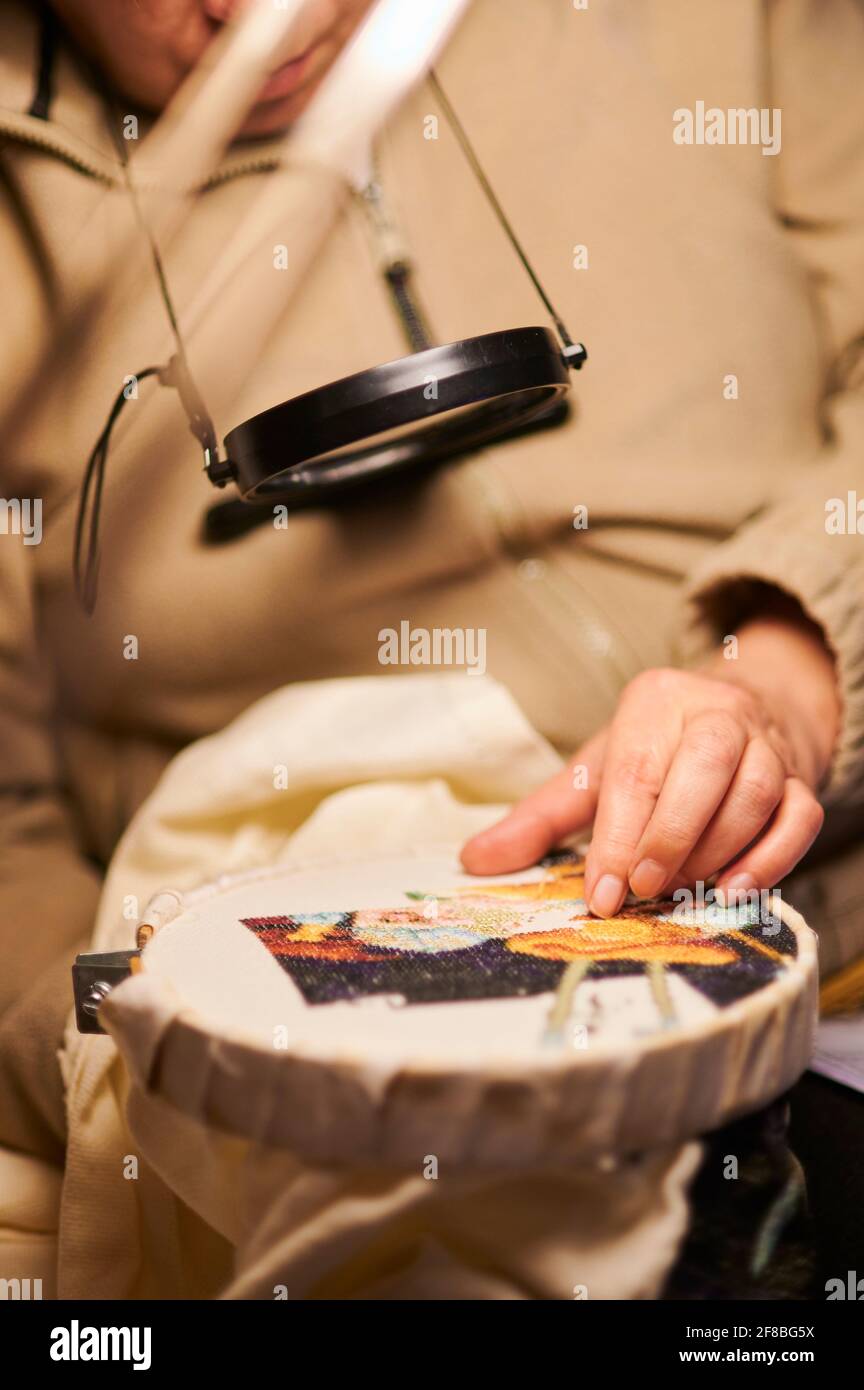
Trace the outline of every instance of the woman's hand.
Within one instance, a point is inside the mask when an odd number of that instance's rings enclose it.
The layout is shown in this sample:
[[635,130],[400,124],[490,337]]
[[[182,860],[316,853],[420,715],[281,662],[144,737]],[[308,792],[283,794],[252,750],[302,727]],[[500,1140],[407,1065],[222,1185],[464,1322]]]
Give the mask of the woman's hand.
[[628,890],[645,899],[719,874],[718,888],[744,890],[775,886],[802,857],[820,831],[824,814],[814,794],[827,771],[839,727],[840,704],[833,660],[817,628],[805,620],[757,618],[738,632],[738,657],[730,661],[718,652],[700,673],[663,669],[643,671],[624,689],[614,719],[579,751],[566,769],[492,828],[473,838],[464,848],[461,861],[471,873],[506,873],[531,865],[563,839],[595,822],[586,871],[586,896],[593,913],[608,917],[618,910]]

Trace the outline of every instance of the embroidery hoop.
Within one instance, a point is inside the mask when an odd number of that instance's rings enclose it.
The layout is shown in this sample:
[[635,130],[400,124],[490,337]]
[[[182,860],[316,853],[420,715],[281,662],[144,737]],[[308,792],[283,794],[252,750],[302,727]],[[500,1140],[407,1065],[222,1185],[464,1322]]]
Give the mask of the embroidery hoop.
[[[392,1040],[411,1009],[442,1010],[434,1031],[418,1050],[371,1046],[362,1005],[339,1047],[323,1047],[321,1034],[298,1037],[288,1050],[275,1050],[268,1029],[290,993],[285,973],[248,929],[236,926],[240,917],[287,908],[303,891],[344,905],[360,865],[278,868],[230,877],[177,898],[176,911],[143,949],[140,972],[111,992],[99,1011],[139,1083],[197,1120],[264,1143],[289,1148],[308,1161],[347,1166],[375,1161],[415,1167],[419,1152],[464,1166],[510,1169],[622,1154],[690,1139],[765,1104],[791,1086],[809,1060],[816,1009],[816,939],[798,914],[775,896],[770,907],[795,938],[796,952],[779,974],[744,997],[673,1030],[577,1050],[510,1047],[483,1054],[482,1037],[455,1060],[450,1038],[458,1011],[477,1007],[470,1003],[415,1005],[392,1010]],[[436,873],[458,880],[453,859],[432,861],[417,855],[362,866],[366,879],[375,872],[428,883]],[[211,947],[228,940],[234,944],[222,964],[201,955],[202,931]],[[538,995],[510,1008],[535,1009]],[[497,1000],[485,1003],[488,1017],[499,1005]]]
[[[585,345],[574,340],[543,286],[486,175],[463,126],[433,69],[429,78],[447,120],[499,224],[552,320],[558,341],[548,328],[519,327],[434,347],[411,290],[411,265],[380,196],[371,155],[359,162],[352,149],[350,183],[372,207],[372,227],[382,246],[382,275],[389,286],[412,351],[411,355],[352,375],[287,400],[234,427],[226,436],[223,458],[213,420],[193,375],[159,249],[132,183],[129,192],[156,271],[156,284],[175,338],[176,352],[166,364],[146,367],[135,374],[139,380],[151,375],[177,392],[192,434],[202,450],[204,474],[217,490],[236,484],[240,498],[209,508],[204,535],[210,542],[228,540],[271,516],[274,503],[293,509],[340,505],[362,490],[389,484],[395,475],[423,472],[529,430],[558,426],[567,419],[570,372],[580,370],[589,357]],[[75,532],[74,571],[78,597],[88,613],[95,607],[101,499],[111,433],[126,401],[125,391],[118,395],[88,460],[81,488]],[[302,128],[326,103],[346,69],[344,56],[297,128]],[[439,0],[443,33],[467,1]],[[371,80],[378,76],[374,47],[369,48]],[[363,30],[350,47],[362,52]]]

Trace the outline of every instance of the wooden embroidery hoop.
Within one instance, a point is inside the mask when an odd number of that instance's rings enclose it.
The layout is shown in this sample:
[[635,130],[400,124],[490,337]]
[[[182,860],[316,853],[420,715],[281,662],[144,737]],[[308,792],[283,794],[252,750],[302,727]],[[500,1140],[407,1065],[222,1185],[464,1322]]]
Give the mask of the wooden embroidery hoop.
[[[359,867],[329,863],[297,869],[279,868],[232,877],[185,895],[143,950],[140,972],[111,993],[99,1012],[139,1084],[202,1123],[294,1152],[307,1161],[347,1167],[372,1163],[415,1168],[425,1153],[459,1166],[508,1169],[562,1164],[661,1147],[705,1133],[782,1095],[807,1066],[816,1014],[817,982],[815,937],[798,914],[775,896],[770,907],[795,937],[797,954],[772,981],[694,1023],[616,1045],[613,1040],[577,1051],[519,1050],[484,1056],[481,1043],[455,1057],[431,1035],[424,1055],[402,1056],[395,1041],[390,1054],[365,1042],[362,1011],[339,1047],[299,1035],[285,1051],[274,1046],[272,1028],[294,990],[286,974],[239,918],[282,911],[316,893],[322,908],[349,905]],[[442,869],[420,855],[363,866],[367,881],[370,870],[427,886]],[[439,1038],[447,1039],[459,1010],[473,1006],[461,1003],[425,1006],[441,1010]],[[402,1018],[415,1006],[392,1011],[394,1041]]]

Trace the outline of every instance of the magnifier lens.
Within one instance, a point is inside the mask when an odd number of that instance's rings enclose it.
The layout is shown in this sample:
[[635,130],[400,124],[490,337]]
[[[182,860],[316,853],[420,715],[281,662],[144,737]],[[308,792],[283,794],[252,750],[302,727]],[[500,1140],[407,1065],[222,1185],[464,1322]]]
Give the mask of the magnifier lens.
[[435,348],[350,376],[275,406],[232,430],[225,438],[229,466],[244,501],[283,500],[300,506],[331,498],[339,490],[437,463],[518,432],[563,402],[569,390],[569,370],[555,337],[545,328],[523,328],[485,335]]
[[564,411],[549,423],[556,423],[567,412],[560,392],[552,388],[536,388],[489,402],[457,408],[422,422],[395,427],[372,438],[363,448],[349,447],[335,450],[293,466],[260,484],[253,495],[258,499],[310,502],[331,495],[334,488],[343,489],[370,483],[374,480],[437,464],[524,428],[537,418],[551,402],[561,402]]

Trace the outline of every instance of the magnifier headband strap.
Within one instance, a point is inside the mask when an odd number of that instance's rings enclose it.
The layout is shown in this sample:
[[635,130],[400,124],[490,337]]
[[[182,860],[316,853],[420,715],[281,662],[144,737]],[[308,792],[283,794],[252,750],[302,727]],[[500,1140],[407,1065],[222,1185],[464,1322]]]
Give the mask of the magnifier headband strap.
[[538,277],[481,164],[466,131],[442,86],[435,70],[430,73],[430,81],[455,136],[497,219],[554,323],[562,343],[565,358],[570,366],[578,371],[587,359],[587,352],[583,344],[574,341]]
[[[97,596],[99,559],[99,533],[102,495],[108,453],[112,431],[130,395],[127,382],[116,397],[105,425],[97,440],[86,465],[79,498],[74,540],[74,577],[77,596],[88,615],[94,611]],[[163,369],[153,366],[136,373],[133,379],[136,385],[148,377],[160,375]]]

